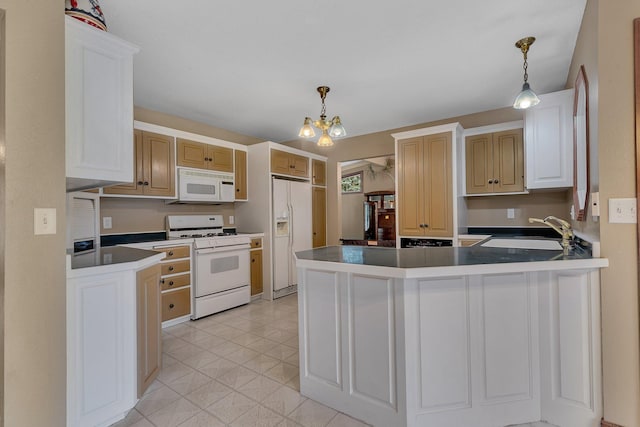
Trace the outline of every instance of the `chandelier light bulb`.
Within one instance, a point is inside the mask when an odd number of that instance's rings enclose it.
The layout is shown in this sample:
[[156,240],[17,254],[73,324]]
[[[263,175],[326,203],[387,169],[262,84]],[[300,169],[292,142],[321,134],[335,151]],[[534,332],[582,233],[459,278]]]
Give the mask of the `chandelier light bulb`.
[[333,124],[329,130],[329,135],[332,137],[336,138],[340,138],[346,136],[346,131],[343,125],[342,124],[339,116],[335,116],[332,120]]
[[318,146],[327,147],[331,146],[334,144],[331,138],[327,132],[326,130],[327,129],[323,130],[322,134],[318,140],[317,144]]
[[304,123],[298,134],[299,137],[310,138],[315,136],[315,131],[314,131],[312,126],[311,125],[311,118],[307,117],[306,117],[304,121]]

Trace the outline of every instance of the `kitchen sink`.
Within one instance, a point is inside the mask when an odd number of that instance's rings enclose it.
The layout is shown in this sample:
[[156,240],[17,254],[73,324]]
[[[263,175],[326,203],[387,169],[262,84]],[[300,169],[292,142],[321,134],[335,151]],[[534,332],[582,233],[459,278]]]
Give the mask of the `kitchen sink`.
[[541,239],[512,239],[499,238],[495,239],[492,239],[480,245],[484,247],[501,248],[530,249],[553,250],[563,250],[561,245],[557,240]]

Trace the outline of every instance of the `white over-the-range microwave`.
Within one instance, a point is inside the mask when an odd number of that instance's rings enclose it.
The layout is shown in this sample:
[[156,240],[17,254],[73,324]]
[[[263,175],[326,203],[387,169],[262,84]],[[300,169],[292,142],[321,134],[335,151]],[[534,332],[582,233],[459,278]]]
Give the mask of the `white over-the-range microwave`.
[[181,168],[178,168],[178,200],[166,201],[169,203],[204,203],[235,202],[235,193],[234,176],[232,173],[216,172],[212,172]]

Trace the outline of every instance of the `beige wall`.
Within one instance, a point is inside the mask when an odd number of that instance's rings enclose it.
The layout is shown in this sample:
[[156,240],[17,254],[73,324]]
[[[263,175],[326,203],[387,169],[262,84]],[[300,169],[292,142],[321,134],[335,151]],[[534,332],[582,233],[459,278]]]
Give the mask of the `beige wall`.
[[[0,9],[5,10],[6,38],[6,67],[0,72],[6,85],[6,100],[4,137],[0,142],[0,161],[5,165],[3,208],[6,224],[3,230],[6,248],[3,273],[4,277],[4,422],[5,426],[63,426],[66,422],[66,378],[65,233],[64,24],[63,4],[59,1],[40,0],[36,1],[0,0]],[[57,234],[38,236],[33,235],[33,211],[35,207],[57,208]]]
[[108,198],[104,196],[101,200],[101,217],[112,217],[112,229],[101,228],[101,234],[109,234],[164,231],[166,229],[165,220],[166,215],[213,214],[223,214],[225,225],[229,225],[229,216],[234,214],[233,204],[206,205],[184,204],[166,204],[164,200],[153,199]]
[[[473,114],[402,128],[339,140],[333,146],[326,149],[320,148],[310,141],[291,141],[286,144],[305,150],[322,154],[328,157],[328,181],[327,185],[328,199],[328,244],[338,244],[342,227],[342,204],[338,185],[340,172],[336,164],[342,161],[387,155],[394,153],[394,141],[391,135],[393,133],[459,121],[464,128],[469,128],[523,119],[523,112],[508,107],[501,109]],[[492,196],[467,198],[469,225],[482,226],[515,226],[530,225],[526,222],[529,216],[544,216],[552,214],[562,217],[569,217],[565,191],[554,193],[535,193],[523,196]],[[506,208],[516,208],[516,218],[511,220],[506,219]],[[503,211],[497,215],[493,214]]]
[[[598,14],[596,55],[598,72],[598,120],[599,186],[601,205],[600,233],[602,246],[602,254],[609,259],[610,267],[602,270],[602,308],[604,415],[607,420],[626,426],[640,426],[640,354],[638,304],[638,276],[637,237],[635,224],[609,224],[606,206],[610,197],[636,197],[635,178],[636,174],[634,129],[633,30],[632,22],[634,17],[640,17],[640,3],[636,0],[594,1],[592,7],[597,6]],[[585,62],[594,60],[590,55],[585,55]]]

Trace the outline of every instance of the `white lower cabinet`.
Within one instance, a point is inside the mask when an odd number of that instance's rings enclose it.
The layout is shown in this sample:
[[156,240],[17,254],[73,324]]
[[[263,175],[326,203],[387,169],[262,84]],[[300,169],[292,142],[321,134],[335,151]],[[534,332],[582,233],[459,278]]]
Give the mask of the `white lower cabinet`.
[[298,276],[303,278],[299,287],[300,361],[300,385],[302,394],[375,426],[495,427],[544,420],[561,427],[594,427],[599,425],[601,415],[598,269],[508,273],[404,279],[332,271],[300,268]]

